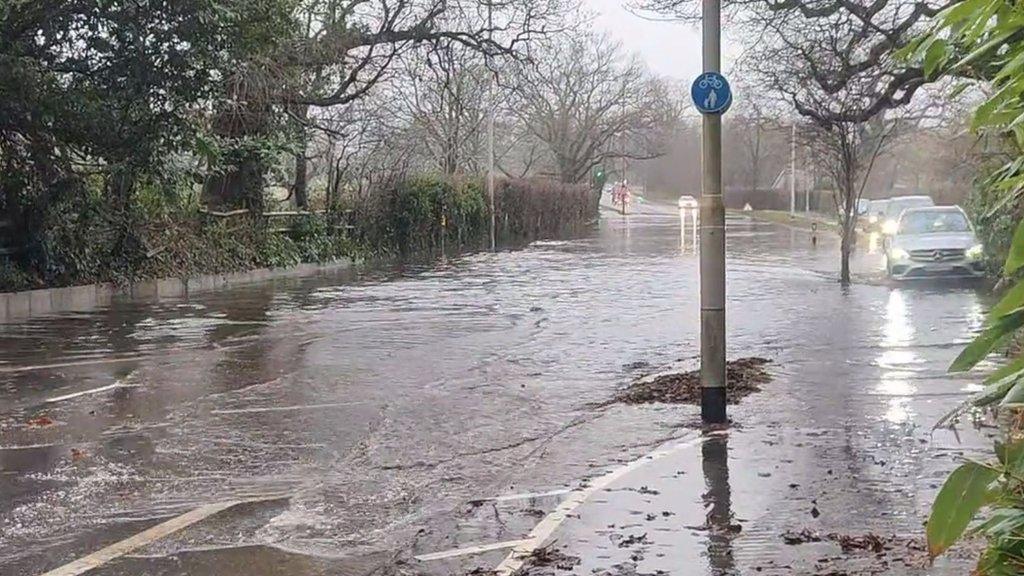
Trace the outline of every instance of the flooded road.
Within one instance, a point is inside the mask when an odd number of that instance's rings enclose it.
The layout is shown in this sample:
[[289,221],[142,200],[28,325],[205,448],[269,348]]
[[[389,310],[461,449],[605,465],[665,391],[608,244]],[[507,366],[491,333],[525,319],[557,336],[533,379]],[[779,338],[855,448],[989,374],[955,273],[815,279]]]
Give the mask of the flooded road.
[[[691,433],[700,420],[696,406],[598,406],[640,374],[676,364],[691,365],[698,354],[698,262],[691,245],[682,246],[675,210],[652,208],[630,217],[607,215],[591,235],[577,240],[538,242],[523,250],[475,254],[432,265],[286,281],[161,302],[119,302],[109,309],[0,325],[0,575],[41,574],[202,505],[238,499],[246,502],[98,567],[91,575],[247,574],[460,573],[501,562],[505,549],[420,563],[415,555],[523,538],[567,490],[604,469]],[[857,257],[858,282],[846,291],[835,282],[839,252],[830,238],[813,245],[806,232],[738,217],[729,219],[729,355],[770,357],[776,381],[731,410],[737,433],[726,443],[701,448],[718,459],[703,472],[729,484],[724,493],[695,476],[691,495],[695,517],[671,520],[682,526],[718,522],[730,514],[763,520],[750,538],[799,528],[812,499],[825,514],[814,522],[850,527],[840,511],[862,509],[856,529],[918,532],[935,488],[960,454],[986,445],[974,432],[929,434],[930,425],[974,388],[974,379],[946,377],[943,370],[982,322],[986,299],[972,286],[887,286],[879,282],[880,256],[863,253]],[[704,561],[709,574],[735,573],[742,557],[722,569],[706,551],[723,545],[721,533],[711,533],[707,542],[648,557],[652,570]],[[578,573],[606,568],[621,560],[603,552],[587,558]],[[567,543],[600,528],[568,525]],[[783,463],[764,447],[787,446]]]

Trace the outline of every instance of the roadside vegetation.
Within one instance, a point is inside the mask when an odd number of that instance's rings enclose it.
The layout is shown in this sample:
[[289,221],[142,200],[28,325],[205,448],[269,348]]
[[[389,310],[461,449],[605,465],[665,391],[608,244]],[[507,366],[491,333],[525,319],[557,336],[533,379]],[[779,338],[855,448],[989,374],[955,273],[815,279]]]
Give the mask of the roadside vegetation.
[[949,369],[955,373],[972,369],[994,352],[1010,349],[1008,361],[985,379],[987,387],[937,424],[953,426],[958,418],[971,412],[986,411],[997,418],[1003,435],[995,444],[995,457],[990,461],[967,461],[949,476],[936,498],[927,527],[929,553],[934,557],[942,553],[967,534],[984,537],[987,544],[978,564],[977,574],[998,576],[1024,572],[1024,361],[1018,345],[1024,328],[1024,220],[1021,213],[1021,197],[1024,191],[1024,36],[1024,15],[1018,3],[1001,0],[963,0],[939,13],[934,30],[906,49],[930,80],[944,76],[985,84],[986,97],[973,114],[972,129],[995,150],[991,169],[978,181],[972,207],[992,256],[1005,259],[1000,272],[1010,287],[989,314],[983,331],[966,347]]
[[489,246],[491,207],[487,173],[494,175],[494,218],[498,240],[558,234],[578,228],[598,210],[590,175],[598,166],[625,158],[657,156],[664,131],[672,126],[679,109],[666,84],[609,38],[586,31],[575,0],[519,0],[501,5],[467,2],[384,0],[188,0],[181,2],[80,2],[14,0],[0,4],[0,290],[183,275],[330,260],[344,256]]

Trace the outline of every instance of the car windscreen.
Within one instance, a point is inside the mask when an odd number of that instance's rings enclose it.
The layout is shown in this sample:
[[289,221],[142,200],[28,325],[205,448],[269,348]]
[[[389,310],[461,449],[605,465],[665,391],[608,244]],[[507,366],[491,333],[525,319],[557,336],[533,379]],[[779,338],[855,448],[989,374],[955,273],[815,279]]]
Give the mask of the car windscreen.
[[917,211],[904,214],[900,221],[898,234],[916,234],[969,232],[970,228],[967,218],[960,211]]

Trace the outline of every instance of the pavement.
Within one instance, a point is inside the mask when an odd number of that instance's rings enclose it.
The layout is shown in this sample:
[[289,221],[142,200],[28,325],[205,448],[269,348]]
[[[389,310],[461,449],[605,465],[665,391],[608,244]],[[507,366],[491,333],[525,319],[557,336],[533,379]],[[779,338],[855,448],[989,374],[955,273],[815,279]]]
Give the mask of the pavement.
[[839,249],[830,237],[813,244],[805,231],[732,215],[729,219],[729,355],[770,357],[773,381],[729,410],[733,422],[726,430],[702,431],[696,406],[609,404],[615,393],[645,373],[694,367],[698,348],[697,262],[691,234],[680,232],[676,207],[646,203],[629,217],[605,213],[598,229],[580,238],[536,243],[524,249],[258,285],[184,299],[115,302],[111,308],[0,325],[0,575],[154,575],[519,574],[964,574],[971,562],[969,548],[927,566],[919,550],[923,523],[939,483],[961,458],[989,450],[985,429],[930,430],[939,417],[978,388],[976,376],[948,376],[944,369],[979,327],[990,299],[981,286],[953,284],[887,285],[870,243],[855,255],[855,284],[845,290],[835,282]]

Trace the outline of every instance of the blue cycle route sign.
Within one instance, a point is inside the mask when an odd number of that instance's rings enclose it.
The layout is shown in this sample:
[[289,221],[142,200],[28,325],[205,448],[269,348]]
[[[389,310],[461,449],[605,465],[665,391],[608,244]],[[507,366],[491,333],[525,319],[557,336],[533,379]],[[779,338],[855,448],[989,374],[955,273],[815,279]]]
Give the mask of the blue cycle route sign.
[[725,77],[715,72],[705,72],[695,79],[691,87],[691,96],[698,110],[704,114],[722,114],[727,111],[732,102],[732,96],[731,89]]

